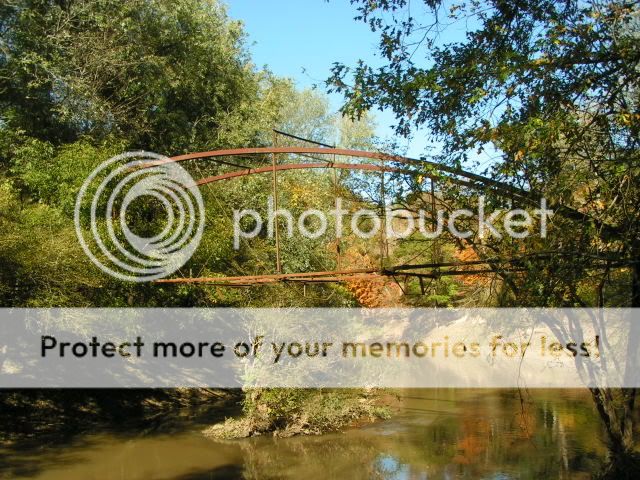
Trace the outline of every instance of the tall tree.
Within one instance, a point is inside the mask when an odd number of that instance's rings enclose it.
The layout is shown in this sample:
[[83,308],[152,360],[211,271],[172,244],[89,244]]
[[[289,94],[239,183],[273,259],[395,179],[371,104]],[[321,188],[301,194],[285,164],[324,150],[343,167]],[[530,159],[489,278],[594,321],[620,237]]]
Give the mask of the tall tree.
[[249,142],[265,126],[256,121],[257,96],[261,76],[256,72],[244,47],[244,35],[240,22],[230,20],[217,0],[127,0],[122,2],[74,0],[64,1],[36,0],[15,0],[3,4],[0,11],[0,114],[3,124],[41,139],[65,144],[84,135],[102,138],[108,134],[127,138],[132,146],[168,154],[220,145],[228,145]]

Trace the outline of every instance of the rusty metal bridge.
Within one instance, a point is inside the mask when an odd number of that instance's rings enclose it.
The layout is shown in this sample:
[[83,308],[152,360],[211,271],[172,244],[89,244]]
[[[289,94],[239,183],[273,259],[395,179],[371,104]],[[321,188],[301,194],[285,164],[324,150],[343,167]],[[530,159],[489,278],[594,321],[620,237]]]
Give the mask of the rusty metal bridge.
[[[475,173],[422,159],[415,159],[384,153],[340,148],[274,130],[274,145],[270,147],[228,149],[191,153],[147,163],[148,167],[169,162],[181,162],[193,160],[205,160],[235,168],[230,171],[196,180],[196,185],[201,186],[251,175],[271,174],[274,205],[274,210],[278,210],[278,172],[305,169],[322,169],[345,170],[381,173],[381,193],[384,197],[384,173],[393,173],[430,178],[432,207],[435,212],[436,193],[435,182],[442,182],[484,191],[492,191],[524,205],[536,205],[541,197],[535,193]],[[284,282],[299,283],[325,283],[386,278],[391,277],[400,285],[399,279],[417,278],[424,294],[423,279],[436,279],[446,276],[461,276],[511,273],[524,271],[523,261],[526,256],[509,259],[484,259],[461,262],[438,262],[434,249],[433,263],[401,265],[389,267],[383,265],[384,251],[382,245],[380,253],[381,261],[380,268],[340,269],[340,248],[337,252],[336,270],[292,273],[282,273],[278,221],[275,225],[275,273],[270,274],[218,277],[190,277],[161,279],[156,283],[205,284],[229,287],[246,287]],[[315,146],[277,146],[277,136],[282,136]],[[271,164],[258,166],[246,165],[241,160],[256,157],[269,158]],[[295,155],[309,160],[301,163],[280,163],[279,156]],[[584,214],[565,208],[564,214],[583,220]],[[367,162],[346,162],[345,158],[367,159]],[[535,256],[550,255],[543,252]]]

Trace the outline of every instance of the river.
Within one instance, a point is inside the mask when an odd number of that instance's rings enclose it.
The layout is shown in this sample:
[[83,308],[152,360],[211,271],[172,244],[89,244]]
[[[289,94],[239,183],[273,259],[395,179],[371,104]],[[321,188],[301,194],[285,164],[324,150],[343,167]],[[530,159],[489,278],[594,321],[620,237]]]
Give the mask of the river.
[[521,393],[513,390],[430,390],[403,390],[393,393],[393,417],[388,420],[322,436],[285,438],[259,437],[235,441],[214,441],[204,438],[200,432],[208,424],[234,411],[217,409],[200,415],[183,414],[162,419],[156,427],[145,431],[123,428],[77,435],[54,446],[34,445],[28,448],[4,448],[0,462],[0,478],[25,478],[45,480],[140,479],[204,480],[245,478],[252,479],[380,478],[390,480],[475,478],[504,479],[589,478],[606,454],[602,429],[587,390],[533,390]]

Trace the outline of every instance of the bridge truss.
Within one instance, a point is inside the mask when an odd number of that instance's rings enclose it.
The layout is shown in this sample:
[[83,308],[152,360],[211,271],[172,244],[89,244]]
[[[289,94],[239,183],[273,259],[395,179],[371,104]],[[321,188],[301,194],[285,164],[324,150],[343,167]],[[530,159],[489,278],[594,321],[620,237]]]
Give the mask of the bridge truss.
[[[417,159],[377,152],[339,148],[274,130],[274,145],[270,147],[227,149],[190,153],[148,163],[148,167],[168,162],[200,161],[205,160],[235,168],[231,171],[198,179],[195,185],[202,186],[252,175],[271,174],[274,205],[274,210],[278,210],[278,173],[291,170],[310,169],[345,170],[381,173],[381,192],[384,199],[384,173],[395,173],[426,178],[430,179],[432,204],[434,211],[436,198],[434,185],[438,182],[446,182],[463,187],[485,191],[492,191],[524,205],[539,205],[540,196],[533,192],[468,171],[422,159]],[[470,261],[399,265],[389,267],[383,265],[384,251],[382,241],[380,252],[381,262],[379,268],[354,269],[340,269],[340,251],[338,247],[336,270],[290,273],[284,273],[281,266],[278,221],[274,222],[276,255],[275,264],[275,273],[269,274],[219,277],[187,277],[159,279],[156,283],[175,284],[206,284],[224,287],[247,287],[280,283],[335,283],[392,278],[402,289],[408,278],[418,278],[422,293],[426,290],[423,281],[437,279],[447,276],[463,276],[497,274],[501,275],[526,271],[524,263],[531,255],[508,259],[483,259]],[[284,136],[313,146],[277,146],[278,136]],[[270,158],[270,164],[257,166],[245,165],[241,160],[254,157]],[[279,156],[296,155],[308,161],[298,163],[280,163]],[[562,206],[564,215],[584,221],[584,214]],[[558,253],[541,252],[532,256],[552,256]],[[344,158],[359,159],[367,161],[351,162],[339,160]],[[606,260],[609,269],[616,264],[606,259],[600,259],[603,265]],[[434,241],[434,260],[437,260],[437,245]]]

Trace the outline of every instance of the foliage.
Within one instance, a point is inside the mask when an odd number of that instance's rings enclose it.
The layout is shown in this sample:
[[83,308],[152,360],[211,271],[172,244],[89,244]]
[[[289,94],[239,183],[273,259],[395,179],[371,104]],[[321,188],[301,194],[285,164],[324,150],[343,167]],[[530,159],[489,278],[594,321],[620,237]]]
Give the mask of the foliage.
[[[0,54],[0,188],[3,203],[0,253],[5,267],[0,274],[0,298],[3,305],[76,306],[273,306],[273,298],[280,298],[281,305],[353,305],[347,290],[339,288],[266,287],[247,293],[204,286],[164,286],[128,284],[106,277],[87,260],[74,238],[73,209],[79,186],[95,166],[112,156],[136,148],[174,154],[193,150],[271,144],[271,127],[329,142],[338,135],[338,121],[329,111],[327,99],[312,91],[298,92],[291,81],[254,68],[246,49],[241,24],[227,18],[224,7],[214,1],[187,0],[68,2],[20,1],[2,5],[0,20],[2,35]],[[270,179],[265,176],[213,185],[202,190],[207,211],[205,232],[200,247],[182,272],[211,276],[273,271],[274,240],[263,238],[237,252],[232,249],[233,208],[263,208],[270,193]],[[280,176],[284,198],[297,212],[326,200],[332,185],[313,172]],[[321,241],[307,242],[299,237],[283,243],[284,271],[302,271],[327,266],[329,253]],[[142,233],[155,227],[148,218],[153,206],[144,204],[133,214],[131,229]],[[198,178],[225,170],[208,161],[184,165]],[[354,129],[361,143],[372,130]],[[325,189],[316,198],[311,187]]]
[[[457,166],[473,163],[477,168],[488,163],[487,172],[494,179],[520,187],[545,198],[557,212],[548,239],[532,238],[516,243],[476,237],[468,239],[481,258],[493,256],[508,258],[525,253],[545,251],[558,253],[551,262],[530,260],[527,276],[505,278],[511,291],[511,301],[520,305],[570,306],[587,304],[578,294],[586,277],[595,275],[605,284],[611,279],[609,266],[593,272],[593,255],[605,262],[633,262],[639,253],[640,211],[636,200],[639,194],[639,101],[638,64],[640,58],[637,5],[620,2],[501,2],[455,4],[448,6],[439,1],[424,1],[424,13],[408,12],[405,0],[383,2],[357,1],[361,19],[380,34],[380,53],[386,62],[377,69],[361,63],[353,69],[337,64],[328,83],[330,90],[345,93],[344,112],[357,116],[375,106],[391,109],[397,117],[397,132],[408,135],[413,128],[427,127],[433,139],[443,146],[435,160]],[[477,208],[477,191],[440,186],[444,201],[459,208]],[[444,28],[444,15],[449,23],[466,22],[469,32],[464,40],[443,44],[439,40]],[[503,208],[518,202],[484,192],[492,209]],[[627,279],[635,278],[633,292],[626,304],[640,302],[638,273],[627,269]],[[414,201],[419,203],[420,185],[412,185]],[[591,281],[594,289],[602,283]]]
[[240,438],[265,434],[284,437],[302,434],[319,434],[337,430],[355,422],[370,421],[387,418],[390,412],[384,407],[378,406],[371,394],[345,390],[325,391],[318,389],[300,389],[277,388],[273,389],[254,389],[249,391],[244,404],[244,415],[237,419],[229,419],[225,422],[209,428],[203,433],[213,438]]
[[[351,0],[358,6],[359,18],[379,34],[379,50],[384,64],[374,68],[360,61],[353,69],[337,63],[327,83],[330,90],[345,94],[344,112],[356,117],[376,106],[395,112],[398,133],[406,135],[423,126],[442,147],[435,160],[454,167],[467,166],[483,171],[493,179],[526,190],[530,199],[546,198],[555,213],[546,238],[531,236],[523,240],[484,238],[477,231],[459,247],[474,249],[479,258],[519,259],[523,273],[498,271],[506,292],[499,296],[503,305],[534,306],[589,306],[606,306],[605,285],[617,292],[627,283],[627,297],[621,305],[640,307],[640,148],[640,12],[636,1],[502,1],[451,3],[438,0],[424,0],[419,14],[406,0]],[[607,429],[613,460],[623,466],[634,455],[632,418],[636,390],[592,389],[592,395]],[[445,184],[440,187],[440,200],[454,208],[478,207],[478,189],[452,188]],[[527,201],[480,190],[487,195],[487,209],[529,206]],[[463,24],[467,32],[465,38],[445,44],[446,26]],[[411,200],[419,204],[425,197],[418,184]],[[621,473],[614,468],[608,476],[616,479]]]
[[270,122],[269,114],[260,110],[264,104],[255,100],[270,74],[254,70],[244,46],[244,35],[239,22],[229,20],[223,7],[215,0],[126,1],[68,2],[36,1],[12,2],[2,8],[0,28],[3,32],[0,57],[0,104],[3,122],[11,128],[24,130],[26,134],[58,144],[72,142],[85,135],[100,139],[110,134],[126,139],[132,148],[142,148],[163,153],[180,153],[209,147],[247,143],[254,141]]
[[[88,174],[102,162],[127,150],[141,149],[170,154],[229,147],[263,146],[272,143],[271,128],[323,142],[354,146],[371,145],[372,121],[351,122],[331,114],[327,98],[311,90],[297,91],[293,82],[254,67],[246,49],[241,23],[228,19],[224,7],[214,0],[126,0],[70,1],[18,0],[0,5],[0,252],[0,305],[13,307],[234,306],[356,306],[351,294],[344,287],[288,285],[260,287],[246,291],[205,286],[133,284],[114,279],[98,270],[84,254],[76,238],[73,219],[76,194]],[[233,208],[264,208],[271,193],[271,177],[260,176],[203,187],[207,226],[197,252],[181,271],[186,275],[219,276],[274,272],[274,242],[263,233],[238,251],[233,249]],[[315,432],[333,429],[374,410],[350,395],[293,390],[262,390],[269,423],[299,422],[304,411],[305,429]],[[294,172],[280,175],[281,202],[297,214],[306,209],[327,207],[334,192],[333,182],[318,172]],[[298,235],[281,243],[284,272],[325,270],[333,266],[333,255],[322,239],[308,240]],[[130,210],[131,230],[146,235],[160,224],[152,204],[143,202]],[[2,411],[13,412],[12,399],[37,404],[43,396],[52,410],[73,414],[65,395],[3,396]],[[119,404],[91,407],[103,397],[77,391],[72,400],[92,415],[106,415],[120,408]],[[224,172],[229,167],[208,162],[189,162],[184,165],[197,178]],[[145,392],[134,394],[122,395],[135,407],[162,394]],[[250,400],[244,406],[248,413],[256,404]],[[264,159],[258,157],[247,161],[260,164]]]

